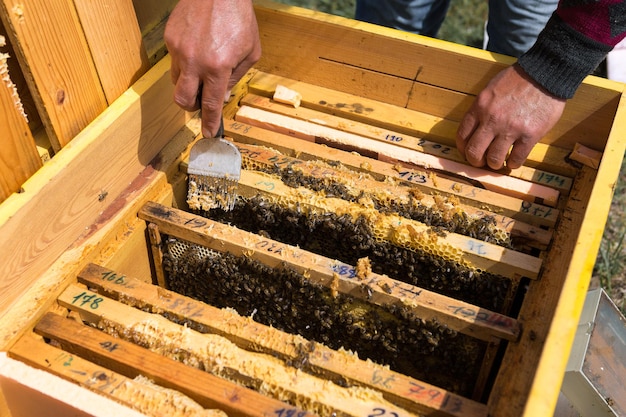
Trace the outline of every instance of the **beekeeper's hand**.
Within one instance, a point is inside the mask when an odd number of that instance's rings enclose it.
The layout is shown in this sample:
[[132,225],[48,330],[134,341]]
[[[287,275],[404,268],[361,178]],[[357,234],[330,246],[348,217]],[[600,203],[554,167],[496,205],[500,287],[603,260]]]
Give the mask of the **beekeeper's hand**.
[[456,137],[457,148],[471,165],[481,167],[486,165],[493,169],[499,169],[505,165],[510,168],[519,168],[524,162],[537,142],[557,123],[563,112],[566,100],[552,95],[532,79],[516,64],[499,73],[476,98],[473,104],[460,123]]
[[231,89],[248,70],[261,58],[261,48],[257,23],[251,0],[180,0],[172,12],[167,23],[164,36],[166,46],[171,56],[171,78],[175,85],[174,101],[185,110],[193,111],[202,108],[202,131],[205,137],[212,137],[218,131],[223,103]]

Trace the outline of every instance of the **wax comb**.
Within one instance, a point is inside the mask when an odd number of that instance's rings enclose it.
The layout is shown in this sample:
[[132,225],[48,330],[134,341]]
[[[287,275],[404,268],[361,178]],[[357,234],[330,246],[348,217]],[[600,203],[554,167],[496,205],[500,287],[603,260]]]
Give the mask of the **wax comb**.
[[206,211],[216,208],[220,208],[226,211],[233,209],[237,196],[237,189],[242,163],[240,152],[234,144],[224,138],[224,127],[222,118],[219,130],[214,138],[202,138],[195,143],[190,152],[188,167],[188,188],[187,203],[192,210],[201,210]]

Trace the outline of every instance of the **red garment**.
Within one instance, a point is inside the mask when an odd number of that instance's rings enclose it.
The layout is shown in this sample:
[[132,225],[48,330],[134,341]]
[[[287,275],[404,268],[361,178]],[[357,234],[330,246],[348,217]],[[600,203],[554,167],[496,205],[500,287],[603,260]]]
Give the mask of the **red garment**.
[[589,2],[579,1],[564,0],[560,2],[557,13],[565,23],[578,32],[594,40],[607,45],[614,46],[622,40],[626,35],[625,29],[626,19],[626,5],[623,0],[587,1]]

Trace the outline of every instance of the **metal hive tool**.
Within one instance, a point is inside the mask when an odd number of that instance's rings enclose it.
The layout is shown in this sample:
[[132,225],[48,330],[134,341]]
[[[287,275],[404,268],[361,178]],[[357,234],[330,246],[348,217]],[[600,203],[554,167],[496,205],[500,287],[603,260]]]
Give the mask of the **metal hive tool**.
[[191,209],[207,211],[214,208],[220,208],[227,211],[232,209],[237,197],[237,187],[240,176],[241,166],[241,154],[235,145],[224,138],[224,125],[222,120],[218,132],[214,138],[202,138],[195,143],[190,152],[189,161],[187,172],[189,176],[187,202]]

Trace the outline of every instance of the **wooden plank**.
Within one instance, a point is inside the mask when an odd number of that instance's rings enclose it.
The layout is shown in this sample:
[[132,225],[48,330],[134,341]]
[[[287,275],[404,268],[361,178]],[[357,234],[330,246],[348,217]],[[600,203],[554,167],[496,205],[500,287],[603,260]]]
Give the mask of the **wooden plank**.
[[447,118],[451,120],[460,121],[471,106],[475,99],[475,95],[451,90],[443,87],[420,83],[414,83],[406,108],[413,111],[429,113],[433,115]]
[[385,214],[358,204],[352,203],[336,198],[324,198],[317,193],[303,187],[295,189],[284,184],[278,178],[243,170],[239,184],[239,195],[250,198],[260,194],[268,196],[274,201],[278,200],[300,206],[304,210],[320,213],[329,212],[340,216],[346,214],[355,219],[361,216],[365,217],[369,225],[382,238],[395,245],[406,246],[440,256],[456,263],[513,279],[517,279],[523,276],[533,279],[537,277],[541,267],[541,259],[519,252],[501,247],[491,243],[449,232],[443,236],[437,236],[430,227],[422,223],[402,217],[393,213]]
[[[101,369],[95,375],[102,375],[105,380],[99,381],[92,378],[93,373],[71,372],[79,367],[80,358],[70,356],[44,343],[40,338],[29,335],[28,340],[20,340],[15,347],[16,355],[8,356],[6,352],[0,352],[0,386],[2,394],[8,398],[6,408],[0,407],[3,416],[61,416],[84,417],[107,417],[113,415],[117,417],[147,417],[142,413],[136,411],[128,406],[99,394],[97,388],[105,387],[108,373]],[[79,380],[91,379],[89,386],[96,387],[95,392],[74,383]],[[50,372],[53,366],[64,372],[64,379]],[[20,355],[20,360],[12,359]],[[69,364],[68,359],[73,359]],[[129,386],[134,383],[130,381]]]
[[[326,15],[309,10],[280,5],[267,1],[256,1],[257,18],[262,36],[264,56],[257,68],[263,71],[269,68],[278,75],[293,75],[292,78],[309,77],[304,81],[326,87],[331,83],[344,89],[360,89],[352,93],[373,99],[376,94],[388,101],[399,99],[405,102],[409,99],[408,92],[414,80],[433,85],[447,85],[451,91],[476,92],[485,82],[486,72],[495,75],[499,69],[511,62],[510,58],[496,57],[485,52],[438,40],[418,36],[340,17]],[[383,75],[391,75],[397,81],[407,81],[406,90],[385,90],[383,86],[372,83],[363,83],[363,77],[374,76],[380,81],[384,79]],[[458,55],[462,50],[464,69],[462,76],[458,71]]]
[[[0,124],[3,128],[3,145],[0,149],[0,202],[4,201],[9,195],[20,190],[22,184],[41,167],[42,163],[37,151],[16,86],[12,81],[8,66],[9,55],[4,53],[0,49]],[[0,47],[4,46],[4,39],[0,34]]]
[[[247,124],[225,119],[225,132],[237,142],[263,145],[276,149],[285,154],[307,160],[341,161],[342,164],[353,169],[366,172],[380,179],[387,177],[395,178],[407,182],[428,194],[433,193],[439,193],[443,195],[454,195],[463,203],[471,206],[539,226],[553,227],[559,216],[559,210],[549,207],[498,194],[460,181],[450,180],[432,173],[407,168],[385,162],[302,140],[295,143],[292,137],[273,132]],[[498,217],[496,221],[501,225],[507,222]]]
[[[31,366],[38,368],[85,388],[98,395],[92,396],[101,399],[100,404],[106,404],[106,399],[114,400],[136,411],[130,416],[161,415],[181,417],[185,416],[196,417],[208,417],[206,411],[197,404],[178,393],[169,392],[155,385],[130,378],[109,368],[94,363],[93,358],[85,359],[78,355],[47,344],[39,337],[32,334],[27,334],[16,342],[9,352],[10,356],[26,363]],[[79,328],[82,336],[90,330],[72,320],[64,319],[49,312],[43,319],[42,328],[47,329],[46,324],[60,322],[67,325],[69,330]],[[98,347],[100,351],[106,351],[107,347],[114,346],[118,347],[122,350],[122,343],[118,340],[112,341],[109,335]],[[223,413],[214,413],[214,417],[222,417]],[[99,333],[94,328],[93,333]],[[115,408],[106,410],[111,412]]]
[[149,69],[150,65],[143,43],[141,33],[134,10],[132,0],[106,0],[94,2],[75,0],[74,4],[76,8],[106,99],[109,104],[116,99]]
[[[383,142],[391,143],[403,148],[413,150],[442,159],[441,164],[447,164],[446,169],[452,172],[465,169],[466,163],[465,159],[454,146],[443,145],[439,142],[427,139],[432,135],[426,133],[428,128],[422,129],[418,126],[419,121],[414,119],[415,129],[419,132],[419,136],[413,136],[401,133],[394,128],[382,129],[376,125],[354,121],[349,116],[345,118],[336,116],[304,107],[295,108],[291,106],[282,105],[266,97],[249,94],[241,100],[241,104],[265,110],[339,130],[344,132],[348,132]],[[500,174],[540,184],[556,189],[561,193],[568,194],[572,182],[572,178],[524,166],[514,170],[499,170],[494,175]],[[457,126],[451,134],[455,135]],[[446,160],[451,160],[448,164]]]
[[[145,220],[157,224],[162,232],[208,248],[231,253],[237,256],[247,256],[271,267],[275,267],[285,263],[301,274],[306,273],[311,281],[329,287],[338,284],[338,291],[369,303],[383,306],[389,304],[408,307],[426,321],[434,318],[455,330],[488,341],[494,337],[515,340],[520,332],[514,319],[417,287],[400,282],[383,275],[372,273],[363,278],[357,277],[354,266],[335,260],[320,256],[310,252],[189,213],[148,202],[141,210],[138,215]],[[363,284],[367,284],[371,290],[371,294],[360,289]],[[459,307],[451,308],[451,304]]]
[[541,203],[553,207],[557,205],[560,194],[558,190],[551,188],[495,173],[419,152],[402,148],[386,142],[380,142],[355,134],[338,130],[259,109],[246,106],[242,106],[237,113],[236,120],[248,124],[311,141],[330,144],[329,146],[352,149],[365,154],[372,154],[377,159],[389,161],[399,161],[414,166],[435,170],[439,172],[449,172],[477,182],[486,189],[528,201]]
[[[189,397],[205,408],[222,410],[228,415],[244,417],[260,417],[277,414],[279,410],[291,410],[304,416],[313,416],[311,414],[270,398],[250,389],[245,388],[201,370],[192,367],[150,351],[135,344],[112,336],[91,327],[80,324],[73,320],[63,318],[55,314],[47,313],[37,324],[34,331],[42,336],[56,341],[67,353],[64,358],[75,355],[86,357],[102,366],[107,375],[112,371],[121,375],[112,374],[120,380],[109,381],[112,389],[140,375],[153,380],[157,384],[177,391]],[[204,410],[191,410],[186,412],[204,414]],[[182,410],[169,410],[181,416]],[[139,392],[144,387],[135,387]],[[160,411],[169,416],[168,412]],[[93,372],[86,374],[92,376]],[[157,403],[152,407],[161,405]]]
[[[403,107],[361,97],[328,88],[321,87],[266,73],[258,72],[250,83],[251,97],[244,97],[242,103],[253,106],[258,97],[271,98],[278,85],[282,85],[296,91],[302,95],[301,104],[306,110],[291,111],[291,115],[295,115],[305,112],[301,119],[316,119],[312,112],[307,118],[307,109],[313,110],[345,118],[347,123],[351,120],[361,123],[375,126],[380,129],[393,130],[400,134],[418,136],[440,141],[447,146],[453,145],[456,133],[458,122],[429,114],[431,113],[408,110]],[[328,124],[332,117],[318,121],[324,124]],[[337,123],[333,123],[345,130],[351,130]],[[264,103],[262,107],[272,107]]]
[[4,295],[0,299],[0,315],[4,314],[8,309],[59,256],[85,231],[87,226],[93,225],[115,196],[119,195],[144,169],[164,146],[185,123],[187,115],[171,101],[172,85],[169,76],[169,59],[164,59],[149,72],[76,138],[73,146],[60,152],[23,185],[24,193],[11,195],[0,207],[0,226],[3,232],[0,238],[0,292]]
[[167,49],[165,45],[164,38],[164,34],[165,28],[167,21],[165,20],[158,26],[153,30],[143,37],[146,52],[149,61],[152,65],[162,59],[167,53]]
[[39,111],[55,151],[59,150],[69,142],[100,113],[106,108],[107,103],[72,0],[36,0],[25,2],[14,0],[3,0],[0,4],[0,14],[10,37]]
[[164,57],[167,52],[164,41],[163,36],[168,17],[171,12],[178,2],[177,0],[133,0],[134,8],[140,30],[144,43],[144,49],[146,50],[149,61],[154,64]]
[[303,368],[310,368],[316,374],[342,378],[353,384],[370,387],[381,391],[388,400],[413,412],[431,415],[437,412],[442,415],[451,416],[486,416],[486,409],[484,405],[446,391],[442,389],[393,371],[369,361],[363,361],[356,356],[343,351],[335,351],[319,343],[307,341],[301,338],[258,323],[250,318],[242,317],[229,309],[219,309],[176,293],[140,281],[131,277],[118,274],[106,268],[91,263],[78,276],[78,280],[93,290],[108,297],[131,304],[144,306],[154,312],[168,315],[184,321],[193,328],[200,328],[212,333],[223,335],[242,348],[266,352],[288,361],[302,361],[302,347],[306,345],[307,355]]
[[600,162],[602,158],[602,152],[596,151],[585,146],[580,144],[576,144],[570,156],[570,159],[592,168],[594,169],[598,169]]
[[[70,286],[58,299],[60,304],[78,313],[84,321],[95,325],[103,321],[107,323],[106,329],[114,334],[107,337],[114,342],[130,335],[128,331],[132,333],[131,339],[138,340],[150,350],[166,357],[190,359],[188,363],[203,367],[205,372],[224,377],[241,385],[254,387],[262,394],[280,401],[291,401],[306,405],[307,417],[312,414],[327,415],[334,413],[358,417],[365,417],[379,410],[406,417],[415,415],[393,405],[382,398],[382,394],[356,387],[343,388],[328,381],[300,371],[296,368],[287,366],[284,362],[270,355],[243,350],[222,336],[211,334],[203,334],[169,321],[161,316],[144,312],[109,299],[78,286]],[[174,373],[152,361],[146,361],[138,354],[142,370],[148,374],[148,369],[159,376],[159,382],[175,380],[171,375],[179,375],[182,370]],[[266,412],[254,415],[281,415],[278,408],[267,408],[257,399],[248,405]],[[191,386],[201,385],[193,378],[188,378]],[[95,350],[103,348],[96,344]],[[60,333],[66,333],[61,328]]]
[[[502,238],[502,234],[510,235],[514,238],[519,237],[523,244],[537,248],[546,249],[551,239],[551,232],[517,220],[459,203],[454,200],[443,201],[443,198],[431,195],[422,194],[416,197],[415,189],[397,181],[393,182],[388,180],[380,181],[375,180],[365,173],[335,168],[329,164],[324,164],[314,161],[306,161],[290,157],[265,147],[237,143],[237,147],[242,155],[243,165],[247,170],[253,167],[264,167],[268,169],[290,169],[317,178],[329,180],[341,184],[349,190],[355,201],[362,196],[367,196],[382,207],[388,206],[390,202],[411,206],[413,199],[419,200],[418,205],[429,208],[445,217],[459,210],[468,215],[470,221],[477,221],[485,217],[501,219],[494,227],[500,232],[493,231]],[[298,152],[295,146],[293,152]],[[185,167],[181,163],[181,169]]]
[[[418,136],[427,139],[435,139],[443,147],[456,148],[456,132],[459,122],[465,111],[456,119],[452,118],[446,112],[444,116],[433,111],[431,104],[434,98],[430,95],[420,98],[425,102],[419,111],[342,92],[335,89],[326,88],[259,71],[250,82],[250,92],[270,98],[279,83],[301,93],[303,106],[312,109],[390,130],[406,135]],[[576,173],[576,168],[566,162],[568,150],[539,143],[532,150],[525,165],[537,167],[564,177],[573,177]],[[452,94],[464,97],[470,106],[474,97],[468,97],[456,92],[452,93],[443,88],[437,88],[434,95],[440,99],[442,95]],[[445,103],[447,111],[458,108],[458,103]],[[554,186],[558,181],[547,182],[543,184]],[[517,172],[523,178],[520,169],[512,171],[513,175]],[[428,86],[429,90],[436,87]],[[569,188],[566,183],[563,188]]]

